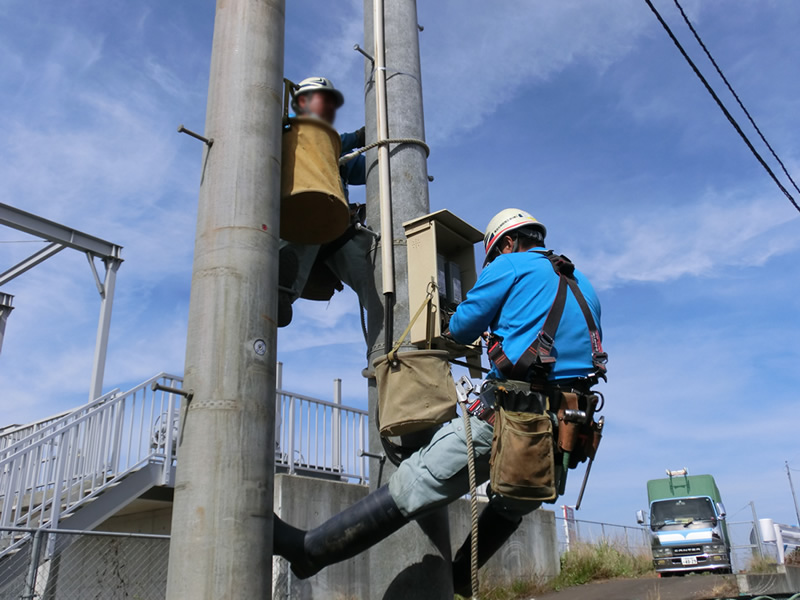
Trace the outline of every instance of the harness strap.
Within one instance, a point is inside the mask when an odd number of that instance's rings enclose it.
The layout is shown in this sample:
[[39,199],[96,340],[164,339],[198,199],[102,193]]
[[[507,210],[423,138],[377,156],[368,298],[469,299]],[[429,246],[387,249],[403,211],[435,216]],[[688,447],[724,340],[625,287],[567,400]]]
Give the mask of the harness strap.
[[605,378],[607,355],[603,350],[599,330],[584,296],[574,278],[574,265],[564,256],[555,254],[552,250],[544,251],[534,250],[550,261],[554,270],[559,276],[559,284],[554,301],[549,310],[544,325],[534,341],[523,353],[515,365],[504,352],[502,345],[503,337],[493,335],[489,338],[487,352],[490,359],[502,374],[511,379],[527,380],[531,368],[538,369],[541,374],[546,376],[552,368],[556,360],[552,355],[554,341],[565,307],[568,289],[571,290],[587,323],[592,350],[592,361],[596,371],[594,375]]
[[510,378],[519,380],[526,379],[530,368],[535,365],[541,366],[547,369],[551,368],[556,359],[552,355],[554,340],[565,308],[568,285],[567,277],[559,273],[559,284],[555,299],[549,311],[542,329],[534,341],[525,351],[511,370]]

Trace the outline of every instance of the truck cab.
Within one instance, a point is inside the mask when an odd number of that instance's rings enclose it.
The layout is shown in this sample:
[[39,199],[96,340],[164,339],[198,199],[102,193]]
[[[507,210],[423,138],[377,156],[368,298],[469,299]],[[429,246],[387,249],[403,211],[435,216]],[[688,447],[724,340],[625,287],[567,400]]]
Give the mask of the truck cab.
[[[647,483],[650,506],[649,526],[654,565],[657,572],[665,576],[684,574],[699,571],[731,572],[730,545],[725,519],[725,511],[716,483],[711,475],[690,476],[685,468],[678,471],[667,471],[668,478],[652,480]],[[641,524],[645,523],[644,511],[637,511],[637,521]]]

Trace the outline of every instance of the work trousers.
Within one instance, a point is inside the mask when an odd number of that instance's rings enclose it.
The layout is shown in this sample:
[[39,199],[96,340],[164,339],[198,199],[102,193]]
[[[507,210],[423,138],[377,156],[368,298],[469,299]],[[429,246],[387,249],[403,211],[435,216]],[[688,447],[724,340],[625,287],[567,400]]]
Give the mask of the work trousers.
[[[325,260],[325,264],[329,267],[337,278],[356,292],[363,306],[367,306],[369,295],[374,288],[373,269],[369,254],[373,240],[372,236],[363,232],[359,231],[340,248]],[[305,245],[292,243],[281,240],[280,245],[281,251],[288,246],[298,259],[298,274],[292,287],[295,292],[294,300],[299,297],[306,284],[321,247],[317,245]]]
[[[468,457],[463,417],[458,417],[437,431],[430,443],[402,462],[388,482],[390,494],[404,516],[413,518],[430,509],[448,504],[469,492],[469,484],[467,463]],[[476,478],[479,485],[489,480],[489,463],[493,433],[493,426],[474,417],[470,418],[475,456]],[[499,514],[515,520],[539,507],[540,503],[512,499],[495,494],[489,490],[489,502]]]

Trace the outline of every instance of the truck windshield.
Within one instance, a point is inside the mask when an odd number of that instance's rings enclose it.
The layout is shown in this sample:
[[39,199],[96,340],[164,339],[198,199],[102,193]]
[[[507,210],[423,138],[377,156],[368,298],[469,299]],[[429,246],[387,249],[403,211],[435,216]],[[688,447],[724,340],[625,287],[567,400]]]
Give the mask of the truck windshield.
[[707,521],[715,519],[716,515],[712,504],[709,498],[684,498],[682,499],[672,499],[653,502],[651,509],[651,523],[653,527],[662,526],[670,524],[688,524],[694,521]]

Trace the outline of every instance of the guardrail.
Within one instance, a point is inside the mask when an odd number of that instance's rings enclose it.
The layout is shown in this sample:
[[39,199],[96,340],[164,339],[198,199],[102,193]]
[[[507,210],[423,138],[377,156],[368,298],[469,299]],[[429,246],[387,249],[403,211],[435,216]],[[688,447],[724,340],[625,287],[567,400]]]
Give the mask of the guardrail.
[[[153,391],[149,388],[155,381],[170,387],[180,388],[182,381],[180,377],[162,373],[123,393],[111,392],[75,410],[11,444],[4,450],[0,465],[0,527],[58,527],[61,516],[91,501],[106,488],[146,464],[156,462],[164,465],[160,480],[164,486],[171,483],[179,398],[174,394]],[[10,544],[0,536],[4,551],[12,550],[22,539]]]
[[[161,373],[124,393],[114,390],[95,400],[72,411],[25,426],[11,428],[0,454],[0,527],[57,527],[60,517],[90,501],[106,488],[145,464],[156,462],[164,466],[161,476],[161,485],[171,485],[180,424],[179,415],[180,397],[166,389],[151,389],[154,383],[166,388],[181,389],[182,377]],[[335,380],[333,403],[278,389],[276,399],[276,468],[292,473],[314,474],[363,483],[368,481],[367,459],[361,453],[367,446],[368,424],[366,411],[341,405],[341,380]],[[0,538],[0,548],[8,545]]]
[[368,414],[365,410],[341,406],[341,379],[334,382],[334,402],[329,402],[281,390],[277,390],[276,423],[276,467],[286,469],[289,474],[309,472],[350,480],[363,484],[368,481],[367,459],[361,452],[367,448]]

